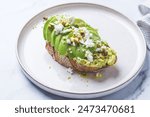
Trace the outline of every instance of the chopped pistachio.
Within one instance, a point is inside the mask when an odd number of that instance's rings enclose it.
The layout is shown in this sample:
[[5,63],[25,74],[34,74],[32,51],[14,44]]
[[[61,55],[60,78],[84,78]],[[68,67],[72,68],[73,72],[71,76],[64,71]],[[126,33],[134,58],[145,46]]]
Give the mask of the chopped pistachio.
[[112,55],[109,59],[107,63],[109,65],[113,65],[114,64],[116,60],[116,56],[114,55]]
[[87,73],[80,73],[79,76],[83,78],[87,78]]
[[96,73],[96,78],[102,78],[104,76],[100,73]]
[[69,76],[68,79],[69,80],[72,78]]
[[43,20],[48,20],[48,17],[43,17]]

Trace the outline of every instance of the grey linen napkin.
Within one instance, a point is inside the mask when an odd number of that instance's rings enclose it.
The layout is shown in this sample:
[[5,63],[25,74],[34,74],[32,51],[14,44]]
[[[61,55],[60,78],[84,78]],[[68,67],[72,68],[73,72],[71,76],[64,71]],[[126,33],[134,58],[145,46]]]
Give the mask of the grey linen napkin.
[[137,23],[143,33],[144,36],[147,43],[147,47],[149,51],[150,49],[150,0],[148,0],[142,4],[139,5],[139,9],[142,14],[143,15],[145,15],[138,21],[137,22]]

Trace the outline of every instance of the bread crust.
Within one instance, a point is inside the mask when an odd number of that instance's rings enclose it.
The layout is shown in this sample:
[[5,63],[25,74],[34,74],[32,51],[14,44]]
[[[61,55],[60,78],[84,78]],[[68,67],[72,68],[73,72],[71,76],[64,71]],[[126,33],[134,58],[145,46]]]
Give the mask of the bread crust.
[[56,51],[54,49],[51,45],[51,44],[47,42],[45,47],[50,55],[54,58],[53,59],[62,65],[68,68],[71,67],[69,68],[73,68],[68,57],[63,56],[59,55],[60,54]]

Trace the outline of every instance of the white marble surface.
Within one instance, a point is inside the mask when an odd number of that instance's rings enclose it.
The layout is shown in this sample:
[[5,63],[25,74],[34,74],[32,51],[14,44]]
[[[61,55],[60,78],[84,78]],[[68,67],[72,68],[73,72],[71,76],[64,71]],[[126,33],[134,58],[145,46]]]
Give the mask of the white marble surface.
[[[18,37],[20,31],[22,27],[26,22],[28,20],[34,15],[48,7],[53,5],[62,3],[67,2],[74,2],[71,0],[37,0],[0,0],[0,37],[1,35],[0,42],[1,40],[0,47],[0,99],[64,99],[64,98],[53,95],[46,92],[40,89],[35,86],[28,80],[27,79],[21,71],[18,64],[15,54],[15,44]],[[106,96],[102,98],[97,98],[100,99],[150,99],[150,74],[149,69],[146,68],[146,71],[140,73],[140,77],[136,78],[132,83],[125,88],[118,92],[108,96]],[[126,15],[130,18],[135,22],[142,17],[139,11],[138,12],[138,7],[139,3],[141,3],[145,0],[96,0],[92,0],[94,2],[108,6],[120,11],[121,12]],[[146,65],[150,66],[149,62],[146,62]],[[150,55],[148,51],[148,55],[150,59]],[[91,0],[86,0],[86,1],[90,1]],[[75,0],[78,1],[80,0]]]

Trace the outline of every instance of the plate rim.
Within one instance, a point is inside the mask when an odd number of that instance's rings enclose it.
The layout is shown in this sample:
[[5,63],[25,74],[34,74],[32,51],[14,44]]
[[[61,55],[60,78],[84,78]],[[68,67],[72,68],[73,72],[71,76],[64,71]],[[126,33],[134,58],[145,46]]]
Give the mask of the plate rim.
[[[24,25],[19,33],[19,35],[16,41],[15,51],[17,60],[23,72],[31,82],[32,82],[36,85],[43,89],[44,91],[46,87],[47,89],[52,90],[50,91],[46,90],[47,91],[51,93],[51,91],[52,91],[56,91],[56,93],[52,93],[58,95],[57,92],[64,93],[62,94],[77,95],[81,96],[86,95],[93,95],[97,94],[101,95],[97,97],[105,96],[101,94],[105,93],[109,93],[105,95],[107,95],[117,91],[121,89],[120,87],[124,87],[128,84],[133,80],[134,80],[136,75],[139,73],[143,66],[146,56],[146,51],[147,53],[146,46],[146,42],[145,40],[142,32],[136,24],[136,23],[132,21],[129,17],[114,9],[110,7],[100,4],[96,3],[82,2],[73,2],[69,3],[63,3],[55,5],[53,5],[39,12],[35,15],[32,16]],[[140,34],[142,38],[143,44],[144,42],[143,47],[144,45],[143,50],[144,54],[141,66],[139,68],[133,76],[124,82],[119,85],[115,86],[115,87],[102,91],[94,92],[90,93],[84,92],[86,93],[81,92],[83,93],[77,92],[79,93],[65,91],[56,89],[54,88],[49,87],[43,84],[36,80],[37,79],[26,71],[28,71],[24,65],[24,64],[21,59],[20,57],[18,48],[19,44],[20,37],[23,31],[28,24],[36,17],[40,14],[50,9],[51,9],[59,7],[66,5],[72,5],[74,4],[78,5],[79,4],[85,5],[83,4],[90,5],[94,5],[108,9],[109,9],[115,12],[124,17],[129,21],[131,21],[129,22],[133,24],[131,25],[134,25]],[[65,97],[70,97],[68,96],[62,96]]]

